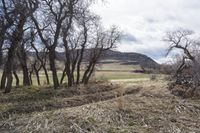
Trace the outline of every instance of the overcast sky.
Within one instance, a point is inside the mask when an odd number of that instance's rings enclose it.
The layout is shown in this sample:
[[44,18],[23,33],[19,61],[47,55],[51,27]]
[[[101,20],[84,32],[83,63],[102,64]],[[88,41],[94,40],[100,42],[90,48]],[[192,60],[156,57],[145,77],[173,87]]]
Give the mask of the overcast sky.
[[162,41],[163,38],[166,32],[181,28],[193,30],[197,33],[200,33],[200,0],[107,0],[103,3],[100,2],[94,5],[94,10],[97,14],[101,16],[104,26],[107,27],[111,25],[118,25],[125,34],[121,43],[117,49],[123,52],[136,52],[143,53],[151,57],[157,61],[161,63],[166,61],[165,56],[164,57],[166,51],[167,45],[166,43]]

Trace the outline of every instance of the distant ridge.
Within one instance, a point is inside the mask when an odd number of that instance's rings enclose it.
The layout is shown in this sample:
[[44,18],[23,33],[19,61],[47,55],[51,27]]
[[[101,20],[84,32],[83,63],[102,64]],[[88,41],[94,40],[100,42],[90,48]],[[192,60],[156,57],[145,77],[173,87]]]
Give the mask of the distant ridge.
[[[160,65],[155,61],[151,58],[143,54],[132,52],[122,52],[110,50],[105,52],[104,51],[103,55],[99,61],[99,62],[103,63],[107,63],[118,62],[125,65],[140,65],[145,68],[155,68],[155,69],[160,67]],[[61,52],[57,52],[57,59],[61,61],[65,60],[65,54]],[[89,49],[85,51],[88,53],[91,51]]]
[[[99,63],[109,63],[116,62],[120,63],[124,65],[140,65],[145,68],[158,68],[160,65],[155,61],[151,58],[143,54],[132,52],[122,52],[110,50],[108,51],[103,53],[103,55],[99,61]],[[57,52],[56,55],[56,59],[60,61],[65,61],[65,53],[63,52]],[[29,52],[28,55],[32,57],[36,58],[35,53],[33,52]],[[90,52],[89,48],[87,51],[86,49],[86,53],[88,53]],[[42,54],[41,52],[40,54]]]
[[123,52],[115,51],[109,50],[111,51],[106,52],[103,58],[105,61],[105,59],[108,60],[115,60],[119,61],[125,65],[140,65],[147,68],[158,68],[160,65],[155,61],[151,58],[143,54],[132,52]]

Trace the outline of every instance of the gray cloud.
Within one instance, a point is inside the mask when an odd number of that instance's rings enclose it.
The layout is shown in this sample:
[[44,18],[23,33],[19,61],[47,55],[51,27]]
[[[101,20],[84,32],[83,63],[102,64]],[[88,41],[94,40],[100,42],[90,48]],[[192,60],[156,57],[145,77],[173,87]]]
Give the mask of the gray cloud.
[[150,23],[157,23],[159,21],[153,18],[146,18],[147,22]]
[[102,17],[102,21],[106,27],[114,24],[119,26],[126,33],[123,37],[122,41],[117,50],[131,52],[140,52],[145,53],[155,59],[159,60],[164,58],[164,53],[168,46],[166,43],[162,41],[163,37],[164,37],[166,32],[174,30],[178,28],[181,28],[193,30],[197,33],[200,33],[200,14],[199,16],[200,8],[200,0],[165,0],[167,1],[159,0],[107,0],[106,5],[98,4],[94,6],[94,11]]
[[132,42],[136,43],[140,42],[133,34],[129,33],[126,33],[122,35],[122,41],[127,42]]

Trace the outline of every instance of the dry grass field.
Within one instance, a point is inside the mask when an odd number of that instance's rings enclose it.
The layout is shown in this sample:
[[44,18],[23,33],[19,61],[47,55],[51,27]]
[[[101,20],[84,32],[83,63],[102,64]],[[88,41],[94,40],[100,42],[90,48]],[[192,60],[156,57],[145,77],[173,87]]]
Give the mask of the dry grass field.
[[0,133],[200,133],[200,18],[198,19],[200,8],[200,0],[170,0],[166,1],[156,0],[152,1],[144,0],[99,0],[0,0]]
[[[20,132],[28,133],[32,132],[51,133],[60,133],[65,132],[70,133],[154,133],[196,133],[200,132],[200,100],[194,99],[182,99],[171,94],[168,88],[168,83],[165,78],[165,75],[156,75],[156,79],[152,81],[151,76],[147,74],[133,73],[133,70],[138,69],[138,67],[127,69],[119,64],[118,65],[115,70],[109,70],[111,63],[97,69],[93,77],[95,81],[89,85],[85,86],[81,85],[76,87],[70,88],[63,86],[58,90],[53,90],[51,86],[37,87],[39,86],[23,87],[13,88],[13,91],[8,95],[1,93],[0,96],[0,131],[3,133],[16,133]],[[62,75],[60,71],[58,75]],[[42,73],[41,79],[44,77]]]
[[67,132],[86,133],[90,132],[97,133],[153,133],[157,132],[164,133],[196,133],[200,132],[200,107],[199,100],[193,99],[182,99],[171,95],[167,88],[167,82],[163,79],[155,81],[139,81],[111,83],[104,82],[94,83],[89,86],[81,86],[77,88],[65,89],[60,89],[59,91],[55,91],[47,87],[42,89],[40,88],[24,88],[23,91],[19,88],[14,90],[10,95],[0,95],[1,108],[0,106],[1,113],[0,128],[1,132],[28,132],[53,132]]
[[[119,80],[124,79],[122,80],[130,79],[128,80],[133,79],[133,80],[138,79],[148,78],[149,80],[149,75],[147,74],[136,73],[132,72],[135,70],[139,70],[141,69],[140,66],[136,65],[124,65],[118,62],[114,62],[112,63],[108,63],[100,65],[98,65],[97,69],[96,67],[97,71],[93,74],[92,80],[102,81]],[[41,71],[40,74],[40,79],[42,84],[45,84],[46,82],[45,75],[43,71]],[[33,72],[32,80],[33,78],[33,86],[37,86],[37,81],[36,77]],[[20,85],[22,85],[22,81],[23,77],[22,72],[18,72],[18,74],[20,81]],[[58,71],[58,76],[60,80],[62,75],[62,70]],[[50,81],[52,84],[52,76],[50,70],[49,73]],[[15,80],[14,78],[13,86],[15,86]],[[2,74],[2,71],[0,71],[0,78]],[[64,82],[68,81],[65,78]],[[59,66],[60,69],[62,69],[62,68],[63,67]],[[83,74],[82,72],[81,74]]]

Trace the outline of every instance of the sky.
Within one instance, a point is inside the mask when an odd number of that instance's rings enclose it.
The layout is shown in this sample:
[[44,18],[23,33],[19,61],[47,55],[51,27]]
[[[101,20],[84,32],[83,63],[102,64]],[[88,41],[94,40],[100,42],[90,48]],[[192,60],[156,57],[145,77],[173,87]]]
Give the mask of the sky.
[[117,50],[124,52],[136,52],[140,53],[145,54],[157,61],[159,63],[164,63],[169,61],[170,57],[166,58],[166,51],[169,45],[163,41],[163,39],[167,32],[173,31],[180,28],[192,30],[196,33],[200,33],[200,0],[104,0],[104,2],[98,2],[93,6],[92,10],[97,14],[101,16],[103,24],[106,28],[113,25],[117,25],[123,33],[122,40],[120,44],[118,45]]

